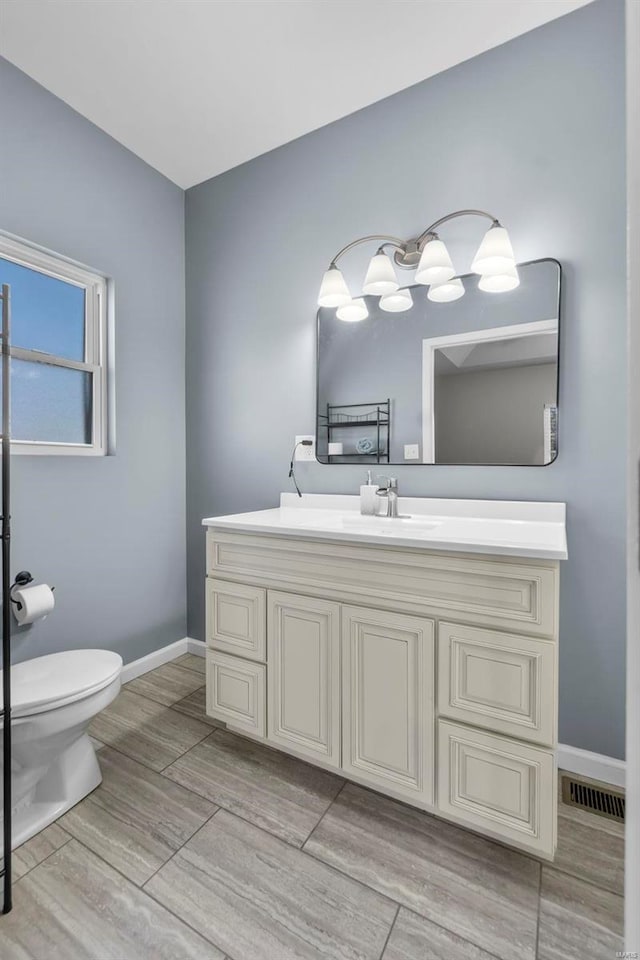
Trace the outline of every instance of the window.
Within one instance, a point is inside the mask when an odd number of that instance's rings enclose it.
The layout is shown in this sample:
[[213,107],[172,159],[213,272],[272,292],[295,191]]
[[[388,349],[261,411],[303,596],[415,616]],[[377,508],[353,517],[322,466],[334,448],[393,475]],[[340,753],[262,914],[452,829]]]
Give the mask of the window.
[[106,342],[106,279],[65,260],[9,238],[0,236],[0,284],[9,284],[11,300],[11,431],[13,453],[32,453],[101,455],[106,453],[107,439]]

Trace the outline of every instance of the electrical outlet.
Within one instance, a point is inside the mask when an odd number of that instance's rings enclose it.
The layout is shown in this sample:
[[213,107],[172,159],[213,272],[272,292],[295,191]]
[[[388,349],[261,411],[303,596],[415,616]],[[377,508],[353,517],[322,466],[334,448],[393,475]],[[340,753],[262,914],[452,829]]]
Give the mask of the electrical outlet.
[[304,440],[311,440],[312,442],[311,446],[297,446],[295,452],[295,461],[313,461],[316,459],[315,442],[315,435],[298,435],[294,438],[296,444]]
[[419,444],[404,444],[404,460],[419,460]]

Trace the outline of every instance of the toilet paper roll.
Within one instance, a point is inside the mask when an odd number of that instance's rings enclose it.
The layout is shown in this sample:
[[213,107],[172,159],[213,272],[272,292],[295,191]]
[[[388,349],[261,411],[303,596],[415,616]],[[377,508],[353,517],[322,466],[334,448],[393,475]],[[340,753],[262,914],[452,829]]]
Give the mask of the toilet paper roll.
[[13,600],[12,606],[17,622],[22,625],[32,623],[36,620],[45,618],[54,608],[55,600],[52,588],[45,584],[29,586],[13,590],[11,595]]

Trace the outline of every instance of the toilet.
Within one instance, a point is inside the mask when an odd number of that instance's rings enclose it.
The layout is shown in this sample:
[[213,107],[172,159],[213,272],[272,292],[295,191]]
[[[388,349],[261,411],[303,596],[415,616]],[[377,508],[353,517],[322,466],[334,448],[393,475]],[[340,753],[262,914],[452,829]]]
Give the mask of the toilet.
[[12,762],[12,847],[17,847],[55,820],[98,786],[102,778],[94,748],[87,731],[91,719],[111,703],[118,694],[121,684],[122,659],[117,653],[96,649],[83,649],[50,654],[14,665],[11,670]]

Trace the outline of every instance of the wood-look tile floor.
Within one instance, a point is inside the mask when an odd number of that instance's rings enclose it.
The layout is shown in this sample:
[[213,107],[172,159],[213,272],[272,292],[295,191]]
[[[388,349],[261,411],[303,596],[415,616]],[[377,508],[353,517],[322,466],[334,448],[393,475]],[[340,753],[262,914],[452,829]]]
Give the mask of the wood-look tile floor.
[[3,960],[247,960],[609,960],[622,949],[623,828],[618,824],[560,804],[558,853],[554,865],[548,865],[230,733],[204,714],[204,662],[190,654],[129,683],[114,703],[95,720],[92,729],[104,782],[86,799],[14,853],[14,912],[0,919],[0,955]]

